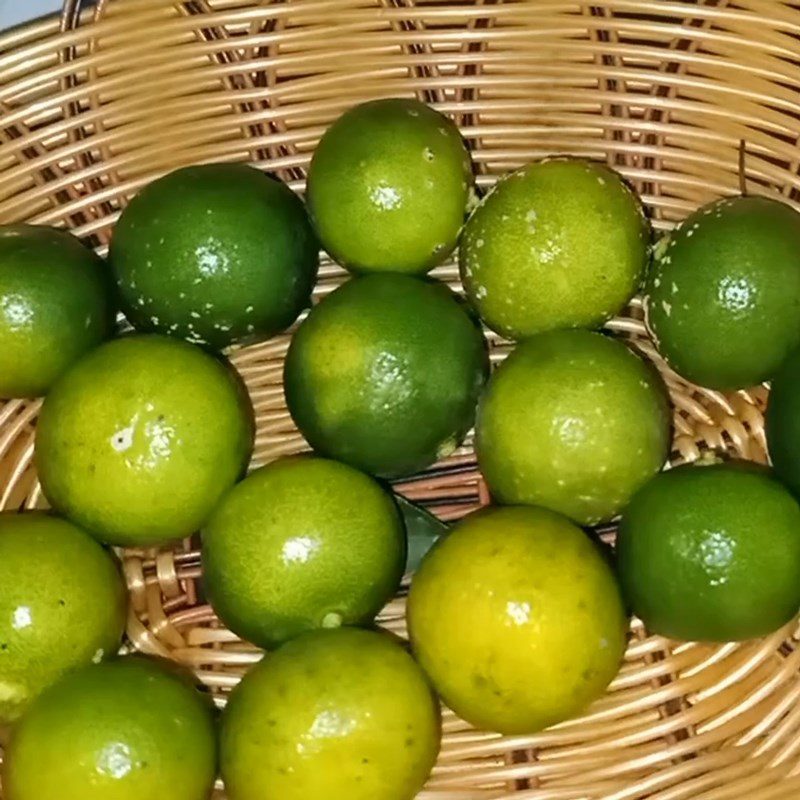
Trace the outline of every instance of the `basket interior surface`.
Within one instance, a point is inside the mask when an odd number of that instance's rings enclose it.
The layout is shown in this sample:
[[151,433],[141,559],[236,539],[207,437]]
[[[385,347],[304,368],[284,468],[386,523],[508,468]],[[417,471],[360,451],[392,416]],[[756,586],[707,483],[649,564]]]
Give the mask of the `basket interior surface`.
[[[568,153],[605,161],[625,174],[645,200],[657,231],[664,231],[703,202],[746,188],[800,205],[800,5],[772,0],[607,0],[603,2],[396,0],[191,0],[110,0],[84,10],[69,1],[62,21],[45,21],[6,33],[0,40],[0,223],[20,221],[67,226],[104,252],[118,211],[141,186],[172,168],[201,161],[248,161],[302,190],[308,160],[325,126],[353,103],[384,96],[415,96],[453,117],[466,137],[483,188],[508,170],[545,155]],[[796,623],[762,641],[713,647],[653,637],[635,620],[625,663],[610,692],[581,717],[534,736],[506,737],[474,730],[446,711],[440,762],[421,797],[431,800],[640,800],[780,800],[800,795],[800,653]],[[196,540],[165,551],[124,551],[124,566],[132,597],[127,646],[176,659],[192,667],[222,705],[227,693],[262,654],[221,627],[204,598]],[[688,384],[666,368],[646,336],[638,300],[607,326],[655,362],[668,383],[674,407],[673,464],[694,459],[710,448],[766,462],[763,421],[766,387],[725,395]],[[258,431],[253,466],[306,448],[285,407],[280,379],[289,334],[231,352],[256,407]],[[0,509],[45,507],[31,460],[39,401],[12,401],[0,406]],[[395,488],[451,521],[488,502],[469,441],[432,470]],[[343,270],[324,257],[315,300],[345,280]],[[383,626],[405,635],[403,592],[380,615]],[[458,289],[457,269],[452,259],[433,274]],[[505,358],[509,344],[489,334],[493,363]],[[740,175],[739,146],[744,141],[744,174]]]

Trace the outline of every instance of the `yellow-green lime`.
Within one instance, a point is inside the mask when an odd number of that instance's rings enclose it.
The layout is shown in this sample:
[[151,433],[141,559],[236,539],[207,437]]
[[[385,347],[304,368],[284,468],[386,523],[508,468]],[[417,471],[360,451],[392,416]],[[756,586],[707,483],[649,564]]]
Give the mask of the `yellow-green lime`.
[[637,290],[643,278],[649,253],[650,227],[639,199],[618,173],[604,165],[575,158],[551,158],[527,166],[501,179],[479,204],[464,229],[459,252],[460,272],[467,295],[488,326],[511,339],[521,339],[546,330],[573,327],[598,327],[621,310]]
[[318,267],[318,246],[302,201],[288,186],[245,164],[202,164],[178,169],[149,184],[125,207],[114,230],[109,255],[126,316],[139,331],[158,332],[219,348],[246,339],[271,336],[289,326],[308,303]]
[[611,519],[622,510],[635,491],[664,466],[670,446],[670,410],[665,386],[654,367],[634,354],[622,342],[599,333],[580,330],[563,330],[540,334],[520,343],[493,375],[480,402],[476,431],[476,449],[479,464],[494,497],[501,503],[540,505],[560,512],[581,524],[593,524]]
[[232,694],[222,720],[220,743],[221,770],[229,800],[412,800],[424,784],[436,760],[440,741],[439,707],[423,674],[409,654],[386,634],[351,628],[308,633],[288,643],[253,668]]
[[683,465],[659,475],[637,492],[623,516],[617,539],[618,567],[625,595],[631,608],[653,633],[679,639],[722,642],[765,636],[788,622],[800,609],[800,505],[766,468],[747,461],[706,465]]
[[39,692],[69,670],[116,653],[126,621],[127,592],[115,559],[87,533],[67,521],[38,512],[0,514],[0,725],[15,720]]
[[339,262],[353,271],[388,271],[422,274],[444,260],[455,246],[474,190],[470,156],[454,122],[421,102],[408,99],[392,98],[366,102],[347,111],[325,132],[314,153],[308,174],[308,203],[313,224],[325,249]]
[[70,674],[39,696],[13,731],[3,766],[3,786],[5,800],[209,800],[216,775],[216,748],[212,702],[192,685],[191,680],[173,665],[140,656],[131,656],[83,668]]
[[30,225],[0,225],[0,398],[33,397],[45,394],[53,383],[72,363],[109,336],[113,329],[115,314],[111,279],[102,260],[66,231]]
[[528,734],[574,716],[602,694],[619,669],[625,647],[628,625],[618,585],[607,559],[585,533],[567,519],[543,508],[517,506],[482,510],[463,519],[430,550],[413,579],[408,604],[409,631],[414,653],[446,704],[472,725],[506,734]]
[[314,307],[294,336],[285,361],[284,382],[287,403],[294,421],[316,451],[374,474],[389,477],[412,474],[453,451],[473,424],[476,403],[488,370],[488,354],[480,328],[445,285],[399,275],[375,274],[351,279]]
[[254,429],[252,408],[241,380],[227,363],[188,343],[156,335],[132,335],[104,344],[83,359],[58,382],[43,404],[37,429],[36,462],[44,492],[52,506],[105,542],[126,546],[149,546],[188,536],[203,524],[222,495],[243,474],[252,448]]
[[784,202],[762,197],[735,197],[712,203],[694,212],[658,244],[645,289],[645,319],[661,354],[678,373],[696,384],[722,390],[731,390],[751,386],[773,377],[790,352],[800,344],[800,214]]
[[225,496],[202,531],[202,556],[205,587],[214,609],[228,627],[247,640],[264,647],[273,647],[308,630],[371,623],[377,613],[397,590],[405,566],[406,542],[401,516],[390,494],[370,477],[345,464],[321,458],[303,456],[280,459],[252,473]]

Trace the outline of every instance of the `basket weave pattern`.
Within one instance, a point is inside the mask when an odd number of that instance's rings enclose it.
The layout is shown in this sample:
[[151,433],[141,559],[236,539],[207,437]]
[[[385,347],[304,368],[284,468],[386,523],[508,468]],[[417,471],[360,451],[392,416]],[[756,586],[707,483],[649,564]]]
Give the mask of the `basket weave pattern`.
[[[468,141],[483,188],[509,169],[548,154],[566,152],[605,161],[623,172],[643,196],[658,230],[666,229],[699,204],[739,189],[737,148],[746,141],[746,177],[749,190],[800,203],[800,6],[771,0],[607,0],[603,2],[396,0],[112,0],[86,10],[68,1],[62,21],[41,22],[0,36],[0,221],[66,225],[104,251],[120,208],[141,186],[169,169],[199,161],[248,161],[270,171],[301,192],[312,149],[327,124],[351,104],[379,96],[415,96],[453,116]],[[796,623],[760,642],[715,647],[667,642],[634,623],[625,665],[609,693],[580,718],[534,736],[504,737],[474,730],[447,711],[440,762],[421,797],[427,800],[741,800],[782,800],[800,795],[800,653]],[[124,566],[132,598],[128,646],[188,663],[223,705],[226,694],[261,653],[222,628],[203,598],[196,540],[167,551],[125,551]],[[672,463],[692,460],[711,447],[765,462],[763,414],[767,393],[763,387],[726,396],[687,384],[662,364],[645,334],[638,301],[608,325],[655,362],[667,380],[675,410]],[[256,465],[306,448],[285,407],[280,380],[288,336],[233,352],[257,411]],[[32,464],[34,429],[40,402],[12,401],[0,406],[0,510],[45,506]],[[453,520],[488,502],[469,441],[453,456],[397,489]],[[403,593],[380,615],[383,626],[405,635]],[[316,299],[345,278],[342,269],[324,259]],[[458,289],[457,270],[452,260],[433,273]],[[493,363],[505,357],[509,344],[490,334]]]

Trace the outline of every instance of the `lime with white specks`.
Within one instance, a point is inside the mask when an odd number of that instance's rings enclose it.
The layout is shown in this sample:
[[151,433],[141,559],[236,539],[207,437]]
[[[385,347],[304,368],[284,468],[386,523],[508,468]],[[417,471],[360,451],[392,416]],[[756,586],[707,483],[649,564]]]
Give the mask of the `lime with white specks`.
[[270,649],[304,632],[320,628],[370,624],[399,587],[405,563],[406,541],[400,514],[390,494],[372,478],[345,464],[322,458],[301,456],[281,459],[253,472],[224,497],[202,531],[203,573],[208,596],[217,614],[233,632],[258,645]]
[[710,203],[692,214],[656,246],[654,261],[645,286],[646,322],[660,353],[675,371],[696,384],[720,390],[730,390],[752,386],[773,377],[786,358],[800,343],[800,214],[787,204],[765,197],[741,196]]
[[40,692],[70,669],[116,654],[126,622],[127,592],[119,567],[113,556],[87,533],[68,521],[40,512],[0,513],[0,725],[14,721]]
[[551,158],[527,166],[501,179],[479,204],[465,226],[459,249],[460,274],[468,297],[488,326],[503,335],[517,340],[551,329],[578,327],[597,328],[620,311],[639,288],[645,272],[650,242],[650,227],[640,200],[617,173],[605,165],[573,158]]
[[302,202],[286,185],[244,164],[207,164],[178,169],[149,184],[125,207],[114,230],[109,256],[126,316],[139,331],[158,332],[218,348],[244,340],[269,337],[289,326],[308,303],[318,267],[318,246]]
[[565,330],[540,334],[519,344],[491,378],[480,402],[476,427],[476,448],[479,465],[494,497],[501,503],[539,505],[559,512],[584,525],[610,520],[623,509],[635,491],[664,466],[670,446],[670,413],[666,387],[654,367],[631,352],[622,342],[593,331]]
[[390,98],[360,104],[342,115],[324,134],[312,158],[308,179],[308,204],[313,223],[322,244],[335,260],[355,272],[381,272],[424,273],[443,261],[455,247],[470,201],[475,197],[470,156],[454,122],[423,103],[410,99]]
[[243,384],[231,366],[193,345],[158,335],[132,335],[104,344],[82,360],[58,382],[45,400],[38,423],[35,456],[43,491],[53,507],[105,542],[122,546],[152,546],[192,535],[205,521],[222,495],[243,473],[252,450],[254,431],[253,411]]
[[30,397],[43,395],[65,370],[84,354],[110,336],[113,330],[116,312],[113,297],[113,282],[103,261],[68,232],[43,226],[9,225],[0,227],[0,398]]
[[488,371],[488,353],[480,327],[446,286],[407,276],[386,273],[354,277],[319,303],[294,334],[284,365],[284,386],[287,404],[295,423],[316,451],[382,477],[408,476],[453,452],[473,423],[477,400]]

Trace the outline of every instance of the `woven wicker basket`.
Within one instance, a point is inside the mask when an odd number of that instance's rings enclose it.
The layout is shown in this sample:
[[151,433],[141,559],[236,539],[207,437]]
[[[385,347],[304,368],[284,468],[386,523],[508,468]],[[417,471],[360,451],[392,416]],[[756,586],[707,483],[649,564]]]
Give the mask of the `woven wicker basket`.
[[[110,0],[84,10],[68,1],[62,20],[41,22],[0,36],[0,222],[25,221],[68,226],[104,251],[119,209],[142,185],[167,170],[200,160],[250,161],[302,190],[309,155],[325,126],[350,104],[379,96],[416,96],[454,117],[470,145],[483,187],[530,159],[561,151],[606,160],[633,181],[651,210],[655,226],[663,231],[700,203],[738,189],[738,143],[746,142],[746,178],[750,190],[800,201],[800,5],[767,0],[606,0],[590,3],[535,0],[516,2],[425,0]],[[639,800],[781,800],[800,796],[800,655],[796,623],[760,642],[714,647],[670,642],[650,635],[636,621],[626,662],[610,693],[580,718],[534,736],[506,737],[477,731],[447,712],[440,762],[421,797],[427,800]],[[132,599],[128,646],[188,663],[221,703],[259,652],[222,628],[202,598],[197,543],[190,540],[172,550],[123,553]],[[664,367],[645,335],[638,302],[628,312],[608,325],[653,359],[667,379],[675,409],[674,463],[694,459],[706,448],[724,448],[742,457],[766,460],[762,417],[766,388],[726,396],[687,384]],[[231,354],[249,387],[259,420],[254,465],[306,448],[284,408],[280,370],[289,339],[288,335]],[[44,505],[31,461],[38,402],[12,401],[0,407],[0,509]],[[469,444],[434,469],[397,487],[447,519],[456,519],[488,501]],[[404,635],[404,600],[399,596],[381,614],[382,625]],[[316,298],[343,281],[343,270],[324,260]],[[457,287],[457,270],[451,261],[433,274]],[[492,361],[502,360],[508,345],[491,335]]]

